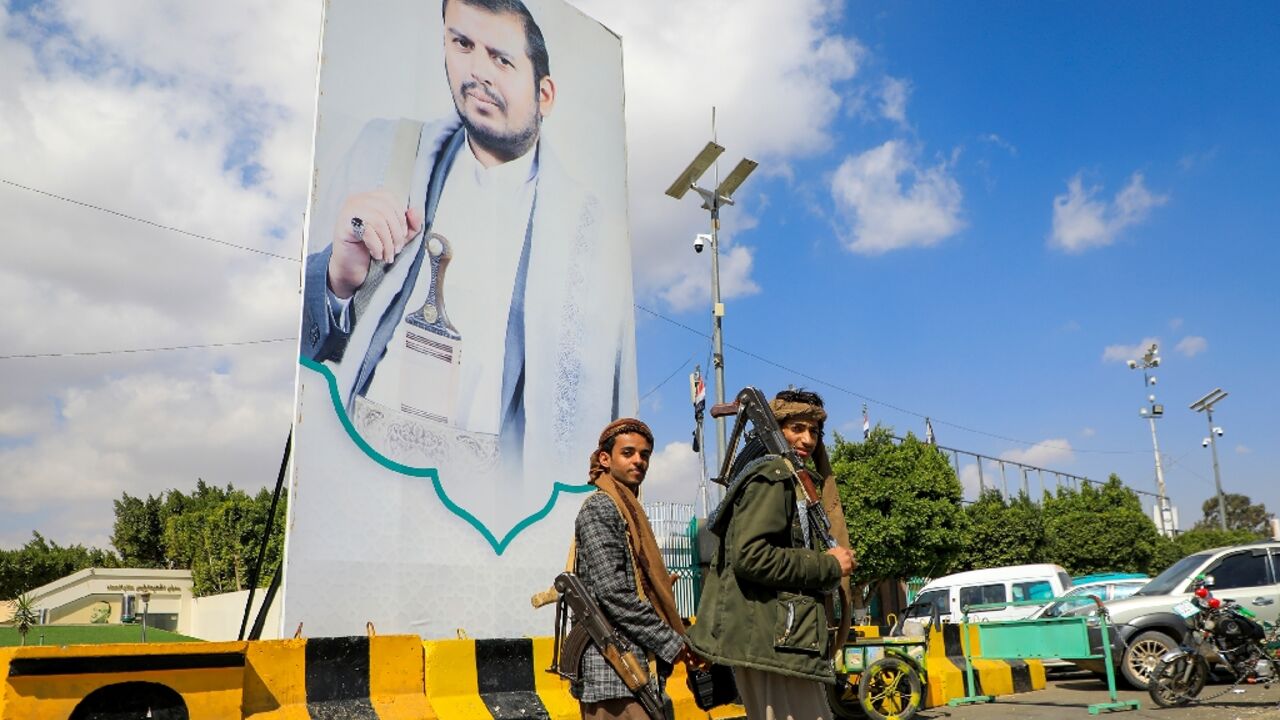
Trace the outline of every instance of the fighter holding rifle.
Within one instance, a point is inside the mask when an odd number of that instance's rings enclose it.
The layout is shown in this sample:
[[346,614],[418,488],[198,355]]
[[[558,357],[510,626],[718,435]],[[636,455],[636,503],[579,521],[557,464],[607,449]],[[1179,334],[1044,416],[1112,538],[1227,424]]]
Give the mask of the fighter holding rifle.
[[[676,661],[700,665],[685,643],[685,626],[676,607],[671,580],[637,493],[646,474],[654,440],[650,429],[640,420],[625,418],[607,425],[591,458],[590,481],[599,489],[584,502],[577,518],[571,571],[557,577],[556,655],[551,669],[572,680],[571,691],[579,699],[584,720],[671,720],[662,686]],[[566,635],[567,608],[573,615],[573,629]]]
[[[777,718],[808,720],[831,717],[823,684],[836,684],[831,652],[843,645],[850,615],[846,584],[841,598],[840,629],[833,644],[828,629],[834,614],[833,594],[856,566],[821,437],[826,413],[817,393],[795,390],[783,391],[769,404],[755,387],[741,391],[733,405],[713,407],[712,416],[739,415],[719,482],[729,485],[724,500],[709,522],[719,541],[688,642],[696,653],[712,661],[733,666],[738,688],[750,720]],[[740,452],[734,452],[749,422],[752,427]]]

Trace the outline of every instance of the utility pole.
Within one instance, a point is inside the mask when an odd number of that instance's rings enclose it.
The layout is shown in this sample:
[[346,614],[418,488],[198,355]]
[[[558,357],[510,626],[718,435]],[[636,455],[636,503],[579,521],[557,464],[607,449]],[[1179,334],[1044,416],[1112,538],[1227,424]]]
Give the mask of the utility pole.
[[[1173,536],[1172,514],[1167,497],[1161,455],[1159,448],[1155,420],[1163,416],[1164,409],[1162,404],[1157,403],[1154,393],[1147,396],[1148,406],[1140,409],[1140,416],[1148,419],[1152,436],[1157,486],[1157,512],[1159,519],[1159,529],[1162,535],[1169,537]],[[1129,360],[1127,364],[1130,369],[1143,369],[1144,387],[1156,385],[1156,378],[1147,371],[1159,366],[1158,344],[1152,343],[1141,360]]]
[[1208,422],[1209,434],[1201,445],[1207,445],[1211,447],[1216,491],[1219,510],[1220,529],[1227,531],[1225,501],[1221,483],[1218,456],[1216,449],[1216,438],[1224,434],[1222,428],[1214,426],[1212,413],[1213,405],[1225,398],[1228,394],[1220,388],[1216,388],[1189,406],[1193,410],[1197,412],[1205,412]]
[[[712,140],[699,153],[664,193],[679,200],[691,189],[703,199],[702,208],[710,212],[711,234],[696,234],[694,244],[695,252],[700,253],[706,244],[710,243],[712,276],[711,280],[713,325],[712,347],[716,386],[716,404],[723,404],[725,400],[722,324],[725,309],[721,300],[718,265],[718,236],[721,207],[735,204],[731,196],[759,164],[749,159],[741,159],[729,175],[712,190],[699,187],[696,183],[725,149]],[[726,454],[727,436],[725,418],[720,416],[716,419],[717,469],[722,465]],[[712,119],[714,136],[715,112],[713,107]]]

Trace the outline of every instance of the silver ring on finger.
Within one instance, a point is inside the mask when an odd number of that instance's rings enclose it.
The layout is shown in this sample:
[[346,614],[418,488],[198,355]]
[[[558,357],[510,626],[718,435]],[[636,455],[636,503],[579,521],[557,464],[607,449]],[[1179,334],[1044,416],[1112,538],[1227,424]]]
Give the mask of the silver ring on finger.
[[363,220],[359,217],[352,217],[350,221],[351,227],[354,235],[358,241],[363,242],[363,238],[365,230],[365,225]]

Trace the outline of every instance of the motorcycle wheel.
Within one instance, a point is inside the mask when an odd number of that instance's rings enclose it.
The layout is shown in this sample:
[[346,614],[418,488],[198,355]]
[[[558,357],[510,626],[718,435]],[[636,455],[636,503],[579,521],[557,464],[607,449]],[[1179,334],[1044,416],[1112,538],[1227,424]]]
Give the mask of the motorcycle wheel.
[[1204,658],[1198,655],[1182,654],[1167,662],[1162,660],[1157,663],[1151,672],[1148,687],[1149,694],[1153,701],[1162,707],[1177,707],[1186,705],[1197,697],[1206,683],[1209,672],[1208,666]]

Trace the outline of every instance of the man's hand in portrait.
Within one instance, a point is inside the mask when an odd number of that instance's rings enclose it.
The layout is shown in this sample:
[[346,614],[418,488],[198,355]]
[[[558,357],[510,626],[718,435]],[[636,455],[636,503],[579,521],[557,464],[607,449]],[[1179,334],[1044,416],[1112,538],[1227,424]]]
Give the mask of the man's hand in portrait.
[[328,268],[329,287],[338,298],[345,300],[361,287],[367,276],[371,258],[376,260],[391,261],[400,253],[408,242],[421,232],[423,224],[423,214],[420,209],[404,207],[404,198],[397,199],[385,188],[349,195],[343,203],[334,228],[333,249]]

